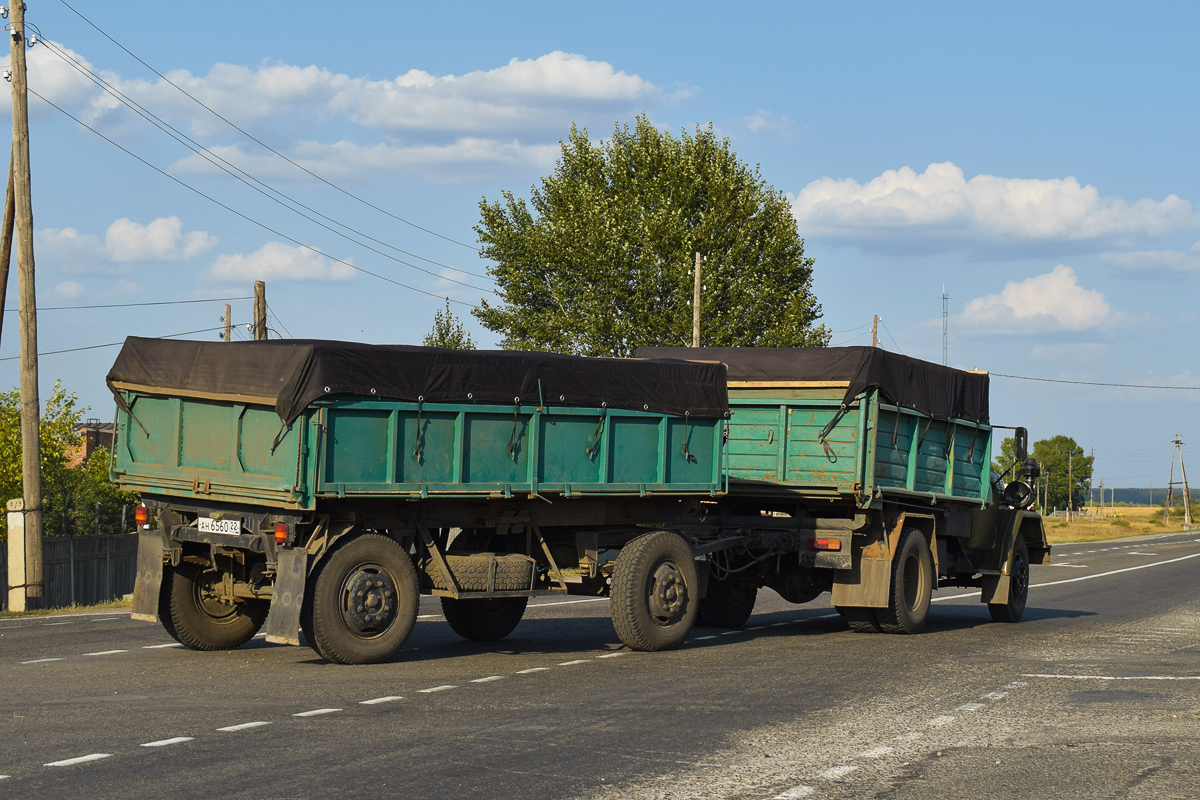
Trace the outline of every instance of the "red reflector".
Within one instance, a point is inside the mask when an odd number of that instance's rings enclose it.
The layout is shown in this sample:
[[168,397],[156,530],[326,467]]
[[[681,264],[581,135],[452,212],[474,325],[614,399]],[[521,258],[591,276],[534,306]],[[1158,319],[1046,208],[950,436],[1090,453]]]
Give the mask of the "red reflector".
[[275,523],[275,539],[277,543],[282,544],[287,542],[289,533],[287,523]]
[[135,523],[138,525],[145,525],[149,523],[149,518],[148,509],[143,506],[137,506],[135,509]]
[[822,550],[830,550],[835,551],[841,549],[841,541],[838,539],[814,538],[808,538],[808,546],[813,549]]

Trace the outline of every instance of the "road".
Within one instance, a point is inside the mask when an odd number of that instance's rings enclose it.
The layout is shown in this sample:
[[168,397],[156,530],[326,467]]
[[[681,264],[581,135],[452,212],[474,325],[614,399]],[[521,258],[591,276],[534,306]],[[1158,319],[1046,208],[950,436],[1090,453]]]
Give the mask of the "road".
[[825,601],[795,607],[764,590],[746,630],[698,629],[678,652],[632,653],[618,644],[603,599],[539,599],[510,639],[488,646],[459,640],[426,597],[410,644],[393,663],[355,668],[324,663],[307,647],[273,646],[258,639],[236,652],[198,653],[175,646],[159,627],[129,620],[128,612],[0,619],[0,796],[47,797],[253,796],[259,798],[396,795],[414,798],[880,798],[983,797],[1192,798],[1200,797],[1200,536],[1195,533],[1055,548],[1055,565],[1034,567],[1030,606],[1019,625],[994,624],[968,590],[940,590],[926,631],[917,637],[851,633]]

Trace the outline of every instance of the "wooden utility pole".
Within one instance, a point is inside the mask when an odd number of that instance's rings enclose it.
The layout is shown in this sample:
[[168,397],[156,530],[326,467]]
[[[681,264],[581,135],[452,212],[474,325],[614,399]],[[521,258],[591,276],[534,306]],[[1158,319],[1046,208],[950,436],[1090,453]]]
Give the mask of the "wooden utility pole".
[[693,310],[693,324],[692,347],[697,348],[700,346],[700,310],[701,288],[701,269],[702,257],[700,253],[696,251],[695,256],[694,281]]
[[1190,506],[1190,492],[1187,481],[1182,452],[1183,441],[1178,433],[1173,443],[1175,447],[1173,453],[1164,512],[1164,523],[1169,522],[1169,515],[1173,501],[1173,488],[1176,483],[1174,479],[1174,465],[1177,456],[1180,464],[1182,480],[1184,509],[1184,524],[1190,526],[1192,522]]
[[223,339],[226,343],[231,341],[231,330],[232,326],[231,321],[231,307],[229,304],[225,304],[223,321],[224,325]]
[[1068,470],[1067,493],[1067,522],[1071,523],[1071,517],[1073,501],[1073,485],[1072,480],[1073,454],[1073,450],[1068,453]]
[[40,607],[43,594],[42,521],[42,495],[40,461],[37,329],[28,116],[24,24],[24,4],[19,1],[10,6],[11,61],[13,106],[13,141],[12,164],[15,228],[18,247],[18,281],[20,336],[20,380],[25,549],[26,562],[25,591],[28,607]]
[[268,338],[267,333],[267,308],[265,294],[265,282],[261,281],[255,281],[254,288],[254,340],[265,340]]
[[878,347],[878,328],[879,318],[877,314],[873,315],[872,334],[872,348]]

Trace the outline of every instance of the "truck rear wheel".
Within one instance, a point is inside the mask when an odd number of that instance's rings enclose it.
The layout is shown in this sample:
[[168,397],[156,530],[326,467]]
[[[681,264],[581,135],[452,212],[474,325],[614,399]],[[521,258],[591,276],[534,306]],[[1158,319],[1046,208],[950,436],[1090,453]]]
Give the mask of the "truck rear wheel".
[[877,609],[876,614],[880,628],[883,632],[912,634],[919,632],[925,625],[932,597],[933,579],[933,566],[932,557],[925,535],[917,528],[906,528],[902,533],[892,565],[891,587],[888,607]]
[[209,651],[231,649],[239,647],[253,637],[265,621],[269,603],[259,600],[234,603],[224,601],[219,595],[218,588],[222,580],[222,573],[186,563],[175,567],[164,567],[165,608],[159,611],[165,629],[180,643],[192,649]]
[[1011,623],[1019,622],[1024,612],[1028,596],[1030,571],[1028,548],[1023,536],[1018,535],[1014,545],[1013,564],[1010,573],[1010,587],[1009,598],[1006,603],[988,603],[988,611],[993,621]]
[[666,531],[658,531],[636,538],[622,549],[615,563],[611,587],[611,615],[618,637],[634,650],[651,651],[674,649],[683,643],[693,626],[697,611],[698,578],[693,555],[688,545],[679,535]]
[[757,597],[758,587],[751,583],[727,578],[720,580],[710,577],[705,597],[701,598],[698,603],[696,624],[707,627],[740,628],[744,626],[751,614]]
[[861,607],[839,607],[834,608],[845,620],[851,630],[860,633],[873,633],[880,632],[881,628],[875,608]]
[[461,599],[443,597],[440,602],[447,622],[454,631],[465,639],[476,641],[499,641],[511,633],[521,621],[528,602],[528,597]]
[[305,627],[311,629],[310,644],[321,656],[336,663],[355,664],[377,663],[389,659],[404,645],[414,628],[419,597],[417,578],[409,555],[393,540],[380,534],[361,534],[344,540],[318,568]]

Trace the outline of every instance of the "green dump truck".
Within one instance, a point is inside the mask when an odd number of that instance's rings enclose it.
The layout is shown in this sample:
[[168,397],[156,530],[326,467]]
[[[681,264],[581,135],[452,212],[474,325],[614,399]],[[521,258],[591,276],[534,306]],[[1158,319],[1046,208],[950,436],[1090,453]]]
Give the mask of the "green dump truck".
[[451,629],[470,640],[500,640],[519,624],[530,596],[558,594],[610,596],[613,624],[622,641],[638,650],[673,649],[685,640],[694,624],[743,625],[763,585],[800,604],[830,590],[835,605],[855,629],[915,633],[924,624],[933,587],[977,585],[995,620],[1019,620],[1028,594],[1028,566],[1050,557],[1039,517],[1028,510],[1028,485],[991,477],[986,378],[867,348],[812,350],[655,350],[638,359],[601,359],[502,351],[469,351],[302,340],[216,344],[130,338],[107,377],[119,409],[111,476],[144,499],[133,617],[161,623],[179,642],[196,649],[237,648],[264,627],[269,641],[299,644],[298,631],[321,656],[341,664],[385,661],[403,645],[414,627],[419,594],[437,595]]

